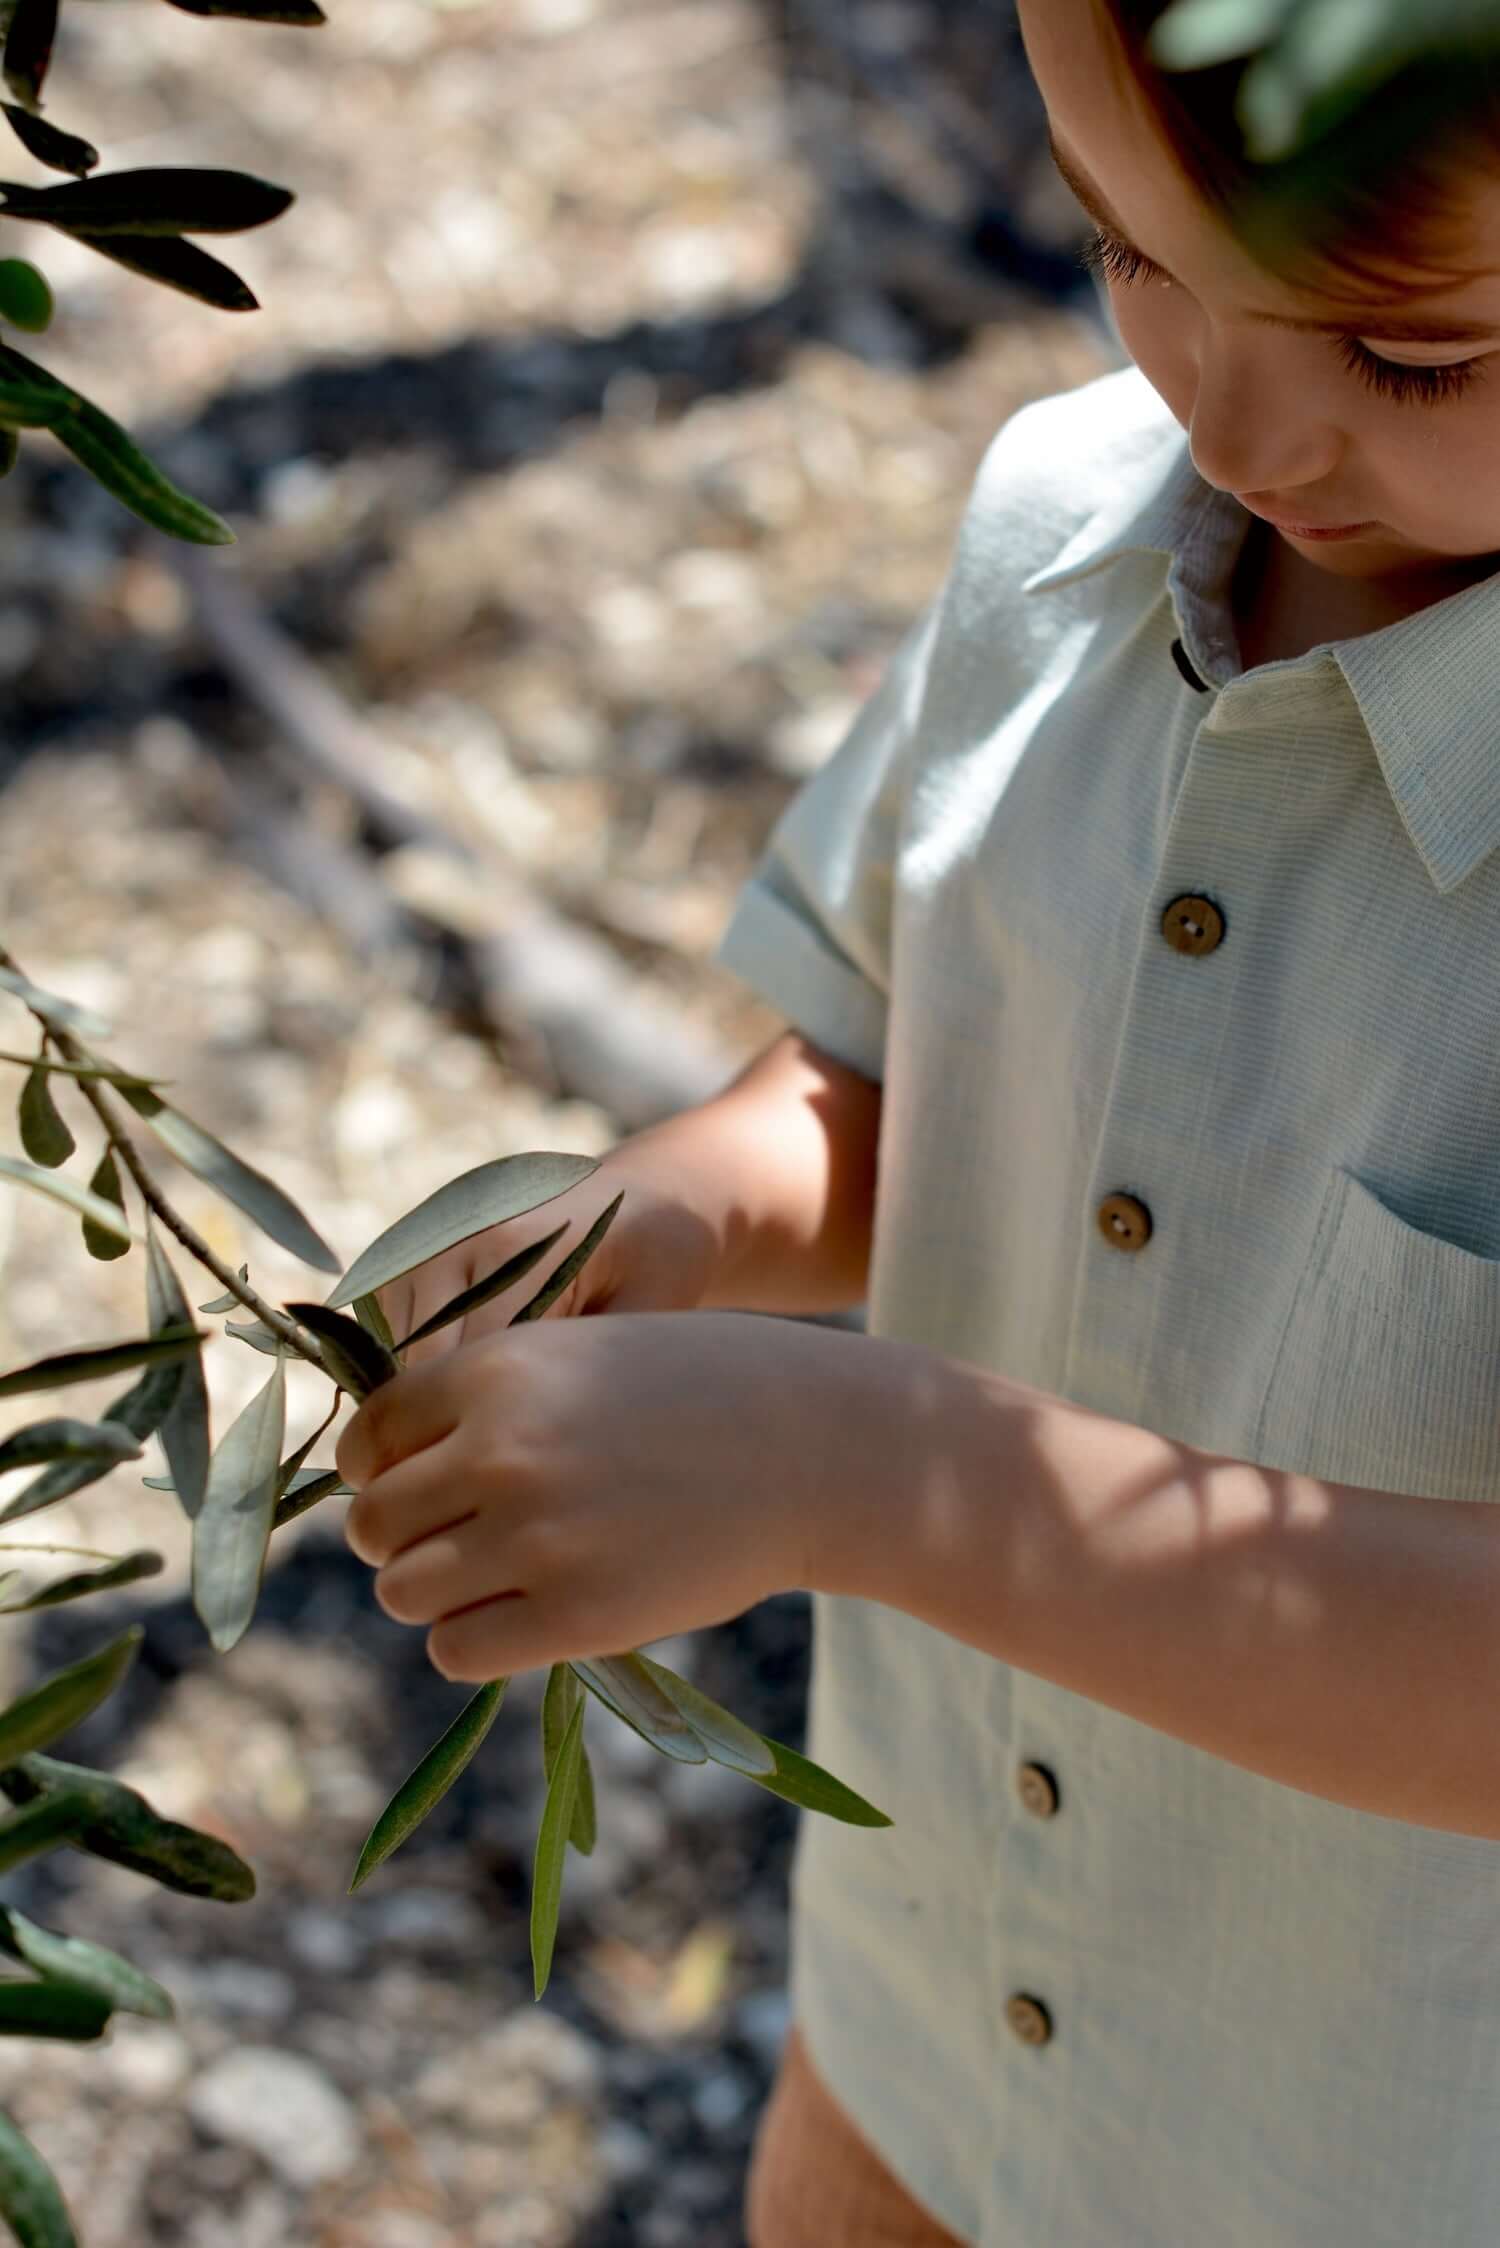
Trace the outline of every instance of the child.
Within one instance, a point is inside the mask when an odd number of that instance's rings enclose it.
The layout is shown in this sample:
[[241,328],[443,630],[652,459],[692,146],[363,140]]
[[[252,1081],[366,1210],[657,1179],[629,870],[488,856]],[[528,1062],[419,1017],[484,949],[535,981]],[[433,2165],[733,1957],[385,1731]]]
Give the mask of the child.
[[[634,1139],[527,1225],[533,1235],[627,1197],[607,1246],[551,1322],[505,1332],[506,1308],[445,1337],[362,1409],[340,1441],[351,1539],[446,1675],[473,1681],[713,1622],[791,1583],[816,1596],[809,1752],[892,1814],[889,1831],[804,1819],[793,1881],[794,2042],[761,2131],[748,2194],[753,2248],[1479,2248],[1500,2226],[1500,1508],[1500,1404],[1500,755],[1490,714],[1500,606],[1500,180],[1458,124],[1376,198],[1350,196],[1276,260],[1250,256],[1226,218],[1237,169],[1221,74],[1159,83],[1141,54],[1151,0],[1023,0],[1024,28],[1065,173],[1092,210],[1130,369],[1018,414],[984,464],[947,586],[842,749],[788,807],[721,952],[796,1025],[720,1099]],[[399,1329],[520,1243],[514,1226],[412,1276],[389,1307]],[[866,1299],[868,1336],[745,1314],[813,1311]]]

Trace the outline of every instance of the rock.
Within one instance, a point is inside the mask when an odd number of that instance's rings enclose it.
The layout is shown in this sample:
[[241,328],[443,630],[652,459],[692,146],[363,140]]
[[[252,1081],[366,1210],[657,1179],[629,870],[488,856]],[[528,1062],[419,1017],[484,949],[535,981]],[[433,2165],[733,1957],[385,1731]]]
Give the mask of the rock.
[[484,1942],[489,1930],[488,1920],[471,1899],[457,1891],[430,1887],[413,1887],[379,1900],[369,1913],[379,1942],[447,1952],[472,1951]]
[[768,2071],[774,2071],[778,2064],[791,2019],[791,2001],[787,1989],[777,1987],[752,1993],[741,1999],[734,2010],[734,2027]]
[[286,1924],[286,1945],[301,1965],[316,1972],[338,1977],[352,1972],[364,1955],[365,1946],[346,1914],[311,1904],[290,1915]]
[[168,2024],[126,2016],[118,2016],[101,2060],[111,2080],[128,2097],[148,2104],[163,2101],[175,2095],[191,2071],[192,2051],[182,2031]]
[[278,1970],[249,1960],[229,1958],[195,1965],[187,1972],[188,1993],[196,2010],[268,2022],[284,2020],[291,2014],[296,2003],[296,1988],[290,1977]]
[[268,2047],[244,2047],[215,2062],[189,2087],[186,2105],[193,2122],[206,2134],[256,2152],[287,2184],[306,2189],[347,2174],[361,2158],[362,2139],[355,2113],[331,2078],[296,2052]]

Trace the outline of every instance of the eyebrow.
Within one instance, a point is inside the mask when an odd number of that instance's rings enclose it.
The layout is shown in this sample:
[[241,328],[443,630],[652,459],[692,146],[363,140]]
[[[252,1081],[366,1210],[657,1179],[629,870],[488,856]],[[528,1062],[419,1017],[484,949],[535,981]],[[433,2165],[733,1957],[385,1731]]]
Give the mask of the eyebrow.
[[[1286,330],[1335,334],[1361,333],[1385,340],[1435,344],[1482,341],[1495,338],[1500,322],[1477,322],[1451,318],[1409,319],[1373,311],[1361,320],[1357,312],[1342,319],[1323,320],[1296,318],[1256,311],[1247,316],[1256,322]],[[1060,175],[1087,214],[1139,256],[1143,254],[1134,245],[1101,192],[1075,162],[1064,153],[1050,127],[1048,134],[1051,155]]]

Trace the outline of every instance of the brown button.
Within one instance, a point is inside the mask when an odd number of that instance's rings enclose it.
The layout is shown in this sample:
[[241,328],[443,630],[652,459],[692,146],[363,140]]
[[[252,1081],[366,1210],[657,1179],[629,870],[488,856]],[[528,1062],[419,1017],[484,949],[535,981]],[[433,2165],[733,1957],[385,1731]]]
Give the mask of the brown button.
[[1059,1808],[1059,1796],[1055,1779],[1049,1770],[1040,1764],[1027,1762],[1020,1767],[1017,1777],[1017,1790],[1021,1801],[1026,1810],[1038,1818],[1049,1819],[1055,1816]]
[[1099,1206],[1098,1223],[1102,1233],[1111,1246],[1126,1252],[1137,1252],[1147,1244],[1153,1232],[1153,1220],[1147,1207],[1135,1197],[1121,1193],[1109,1195]]
[[1221,910],[1205,897],[1189,894],[1177,898],[1166,908],[1161,925],[1163,935],[1174,950],[1186,956],[1200,957],[1214,952],[1223,943],[1226,925]]
[[1005,2012],[1008,2025],[1021,2042],[1038,2048],[1049,2042],[1053,2033],[1051,2018],[1047,2008],[1038,1999],[1026,1994],[1015,1994],[1007,2001]]

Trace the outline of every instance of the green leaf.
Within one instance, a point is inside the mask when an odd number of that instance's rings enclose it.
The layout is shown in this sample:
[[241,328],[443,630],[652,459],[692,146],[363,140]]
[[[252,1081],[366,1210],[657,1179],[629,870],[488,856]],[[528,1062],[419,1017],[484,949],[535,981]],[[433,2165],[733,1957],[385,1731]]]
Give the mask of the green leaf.
[[398,1348],[388,1321],[377,1295],[371,1293],[357,1299],[352,1307],[356,1318],[364,1328],[394,1354]]
[[279,1352],[271,1377],[233,1423],[212,1456],[204,1502],[193,1526],[192,1589],[194,1607],[218,1652],[228,1652],[243,1635],[254,1613],[276,1508],[276,1488],[285,1434],[285,1358]]
[[461,1292],[404,1338],[398,1347],[403,1351],[464,1316],[503,1291],[533,1268],[569,1228],[566,1223],[517,1254],[483,1280]]
[[[544,1696],[541,1720],[544,1770],[550,1784],[573,1711],[583,1696],[581,1685],[568,1663],[551,1666]],[[590,1855],[597,1835],[591,1770],[585,1752],[581,1751],[580,1781],[569,1840],[583,1855]]]
[[39,161],[55,169],[83,175],[99,163],[99,152],[86,140],[64,132],[40,116],[31,114],[16,104],[4,103],[0,107],[23,146]]
[[87,1819],[87,1803],[72,1790],[63,1789],[31,1804],[0,1821],[0,1871],[8,1871],[34,1857],[75,1839]]
[[134,1234],[119,1209],[96,1192],[84,1188],[76,1181],[20,1159],[0,1156],[0,1175],[67,1205],[87,1216],[98,1228],[115,1239],[123,1238],[125,1248],[141,1237]]
[[0,422],[49,428],[110,493],[147,522],[173,536],[196,543],[214,545],[233,543],[234,533],[216,514],[176,488],[115,422],[79,394],[9,346],[0,346]]
[[42,1755],[29,1755],[16,1765],[0,1770],[0,1788],[12,1801],[39,1808],[49,1799],[83,1806],[84,1824],[65,1837],[71,1846],[145,1876],[176,1893],[224,1902],[242,1902],[255,1894],[255,1873],[231,1847],[214,1836],[160,1817],[138,1791],[107,1775]]
[[[91,1178],[89,1191],[100,1200],[115,1207],[118,1213],[117,1225],[104,1228],[86,1213],[83,1224],[84,1243],[90,1255],[100,1260],[110,1260],[129,1253],[131,1240],[139,1237],[132,1234],[125,1216],[124,1196],[118,1168],[112,1147],[106,1147]],[[119,1237],[122,1230],[125,1236],[123,1242]]]
[[49,65],[58,19],[58,0],[16,0],[6,34],[1,66],[7,86],[24,109],[34,110],[40,106],[40,92]]
[[530,1927],[535,1997],[541,1999],[550,1977],[560,1905],[566,1849],[575,1816],[581,1755],[584,1702],[581,1696],[573,1709],[550,1777],[548,1793],[538,1833],[533,1874]]
[[1281,29],[1298,0],[1178,0],[1155,23],[1147,41],[1150,58],[1166,71],[1194,71],[1254,54]]
[[141,1626],[133,1625],[97,1652],[47,1680],[0,1712],[0,1766],[8,1766],[72,1729],[115,1690],[137,1656],[144,1634]]
[[226,1321],[225,1334],[245,1343],[260,1354],[274,1356],[285,1347],[280,1337],[270,1328],[259,1320],[248,1322]]
[[[199,1306],[199,1311],[205,1314],[214,1315],[233,1311],[240,1307],[240,1298],[230,1292],[213,1301]],[[239,1280],[247,1285],[249,1279],[248,1264],[242,1264],[238,1273]]]
[[[167,1414],[183,1378],[187,1358],[180,1357],[149,1367],[139,1381],[106,1409],[102,1417],[104,1424],[121,1426],[142,1442],[156,1432]],[[99,1463],[59,1463],[34,1480],[0,1514],[0,1521],[10,1521],[52,1505],[111,1472],[116,1462],[109,1460]]]
[[84,2041],[99,2037],[108,2023],[112,2009],[107,2001],[92,1993],[64,1984],[0,1980],[0,2037],[21,2036]]
[[100,1591],[114,1589],[161,1573],[165,1565],[163,1556],[155,1551],[140,1549],[93,1570],[73,1573],[52,1583],[23,1600],[0,1607],[0,1614],[15,1614],[56,1605]]
[[0,1397],[53,1388],[104,1377],[132,1366],[172,1361],[198,1350],[205,1337],[196,1329],[176,1333],[165,1331],[147,1338],[114,1345],[99,1345],[50,1356],[0,1377]]
[[95,1997],[112,2009],[161,2020],[173,2019],[176,2011],[171,1996],[162,1985],[116,1953],[104,1947],[42,1928],[12,1907],[0,1906],[0,1948],[29,1966],[49,1982],[67,1984]]
[[687,1721],[713,1760],[753,1778],[768,1776],[775,1771],[775,1760],[765,1740],[687,1681],[643,1653],[635,1657]]
[[78,1079],[102,1080],[121,1085],[144,1086],[148,1088],[162,1084],[171,1084],[173,1080],[147,1078],[111,1065],[77,1064],[44,1054],[35,1057],[0,1049],[0,1062],[11,1062],[29,1066],[48,1075],[59,1074]]
[[678,1708],[646,1670],[642,1658],[634,1653],[572,1661],[571,1666],[581,1680],[606,1706],[661,1753],[677,1761],[696,1764],[708,1761],[705,1748]]
[[62,1459],[117,1464],[142,1456],[142,1448],[130,1431],[116,1423],[91,1423],[67,1417],[56,1417],[29,1424],[0,1442],[0,1472]]
[[15,258],[0,259],[0,317],[24,332],[42,333],[50,326],[54,312],[53,294],[44,274],[28,261]]
[[[290,191],[247,173],[210,167],[156,167],[122,171],[42,188],[0,179],[0,211],[5,217],[41,221],[87,236],[137,235],[146,237],[238,232],[264,225],[283,214],[294,199]],[[18,0],[22,8],[34,0]]]
[[55,1106],[50,1089],[48,1071],[34,1065],[24,1084],[19,1103],[19,1125],[23,1147],[33,1162],[48,1168],[58,1168],[74,1152],[76,1141],[66,1122]]
[[278,1529],[307,1511],[326,1497],[334,1495],[352,1495],[349,1486],[345,1485],[336,1470],[324,1471],[311,1470],[293,1476],[285,1492],[278,1501],[272,1527]]
[[[190,1521],[200,1513],[206,1491],[212,1446],[210,1404],[200,1355],[183,1361],[181,1380],[159,1426],[159,1434],[184,1512]],[[176,1273],[158,1241],[148,1215],[147,1224],[147,1317],[152,1332],[165,1333],[192,1324],[192,1312]]]
[[234,18],[263,23],[308,28],[323,24],[327,19],[315,0],[170,0],[170,4],[196,16]]
[[373,1293],[466,1237],[541,1206],[579,1183],[599,1168],[597,1159],[543,1151],[504,1158],[479,1166],[445,1184],[375,1239],[345,1273],[325,1302],[328,1309],[343,1307],[362,1294]]
[[318,1338],[326,1368],[338,1386],[360,1400],[393,1378],[401,1370],[395,1356],[357,1321],[320,1305],[301,1301],[286,1303],[283,1308]]
[[144,1088],[123,1088],[123,1098],[142,1117],[183,1166],[251,1218],[271,1238],[305,1262],[323,1271],[338,1271],[338,1259],[291,1200],[269,1178],[240,1159],[206,1130]]
[[407,1838],[460,1776],[485,1738],[501,1706],[508,1680],[501,1678],[482,1685],[427,1755],[408,1777],[377,1820],[363,1846],[350,1886],[351,1895]]
[[[0,988],[23,1000],[30,1010],[52,1028],[75,1032],[83,1036],[106,1037],[113,1035],[113,1026],[98,1015],[36,986],[15,971],[0,967]],[[0,352],[0,367],[7,356],[20,357]]]
[[257,310],[260,303],[243,279],[228,265],[181,237],[123,234],[102,235],[74,230],[74,238],[115,263],[218,309],[240,312]]
[[584,1238],[558,1267],[528,1304],[518,1311],[510,1322],[511,1326],[539,1319],[564,1292],[599,1246],[618,1212],[624,1198],[623,1189],[596,1221]]
[[828,1815],[847,1823],[869,1827],[893,1826],[893,1821],[824,1769],[783,1744],[767,1739],[765,1744],[775,1758],[775,1772],[770,1776],[750,1775],[758,1785],[800,1807]]
[[21,2248],[79,2248],[76,2235],[54,2173],[7,2113],[0,2111],[0,2211]]

